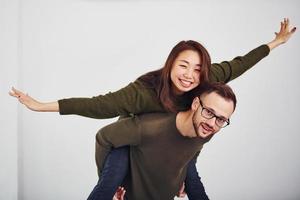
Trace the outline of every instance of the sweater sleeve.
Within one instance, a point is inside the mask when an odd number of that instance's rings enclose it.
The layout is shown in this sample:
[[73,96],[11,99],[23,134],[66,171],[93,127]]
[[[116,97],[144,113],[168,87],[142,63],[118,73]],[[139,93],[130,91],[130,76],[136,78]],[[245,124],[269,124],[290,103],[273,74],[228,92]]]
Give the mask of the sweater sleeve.
[[238,77],[244,73],[246,71],[252,67],[262,59],[268,55],[270,51],[269,47],[266,45],[262,45],[258,47],[249,52],[245,55],[243,56],[239,56],[230,61],[224,61],[218,64],[217,63],[213,63],[211,67],[211,72],[209,78],[211,82],[224,82],[226,83]]
[[101,95],[90,98],[76,98],[62,99],[58,101],[59,107],[59,112],[61,115],[72,114],[80,115],[86,117],[95,118],[99,119],[110,118],[122,115],[135,114],[145,113],[150,112],[162,112],[163,108],[159,101],[156,98],[155,91],[149,88],[145,88],[139,81],[135,81],[127,86],[115,92],[110,92],[104,95]]
[[119,120],[118,121],[108,125],[103,128],[97,133],[96,138],[96,161],[98,168],[99,172],[101,173],[104,163],[105,160],[108,154],[111,150],[112,148],[116,148],[127,145],[135,146],[140,144],[141,140],[141,126],[139,120],[137,116],[133,116],[135,117],[126,118]]

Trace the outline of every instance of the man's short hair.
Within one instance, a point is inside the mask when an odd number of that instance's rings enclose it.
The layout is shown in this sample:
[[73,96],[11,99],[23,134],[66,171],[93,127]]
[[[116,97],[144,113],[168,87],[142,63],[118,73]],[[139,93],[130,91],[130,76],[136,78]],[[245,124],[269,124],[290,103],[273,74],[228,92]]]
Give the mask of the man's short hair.
[[230,86],[229,86],[224,83],[220,82],[208,83],[210,82],[200,83],[200,87],[195,88],[191,93],[191,99],[193,99],[196,97],[198,97],[204,94],[208,94],[214,92],[215,92],[222,97],[233,102],[234,106],[234,111],[237,103],[236,97],[233,91]]

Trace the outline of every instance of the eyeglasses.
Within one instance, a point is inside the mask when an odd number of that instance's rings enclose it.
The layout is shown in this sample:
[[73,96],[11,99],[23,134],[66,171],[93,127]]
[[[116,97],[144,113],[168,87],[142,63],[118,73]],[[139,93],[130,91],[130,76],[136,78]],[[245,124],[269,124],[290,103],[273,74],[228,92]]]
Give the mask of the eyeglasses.
[[230,123],[230,119],[227,119],[223,117],[220,117],[214,114],[215,113],[208,108],[204,107],[201,100],[200,99],[200,104],[202,108],[201,113],[202,116],[207,119],[211,119],[215,117],[216,118],[215,123],[218,127],[223,128],[229,125]]

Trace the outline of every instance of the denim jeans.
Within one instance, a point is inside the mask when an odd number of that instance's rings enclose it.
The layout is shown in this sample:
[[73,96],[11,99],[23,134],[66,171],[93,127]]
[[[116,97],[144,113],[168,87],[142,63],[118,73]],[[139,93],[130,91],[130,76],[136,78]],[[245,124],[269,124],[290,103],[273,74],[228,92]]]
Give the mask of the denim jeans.
[[90,195],[89,194],[88,200],[112,200],[113,197],[118,187],[121,186],[124,179],[129,169],[129,146],[123,146],[125,147],[121,147],[113,149],[112,150],[108,155],[106,159],[101,173],[97,184],[94,188]]
[[[123,181],[126,176],[129,169],[129,146],[125,146],[123,147],[115,148],[109,153],[106,159],[101,173],[97,184],[94,188],[90,195],[89,194],[88,200],[112,200],[116,190],[121,185]],[[188,165],[186,178],[185,183],[185,190],[190,200],[208,200],[208,197],[205,192],[204,187],[199,176],[195,165],[196,163],[196,159],[192,159]]]
[[196,166],[196,159],[194,159],[190,161],[188,165],[186,178],[185,181],[185,190],[189,199],[190,200],[209,200],[209,199],[206,193],[203,185],[197,171]]

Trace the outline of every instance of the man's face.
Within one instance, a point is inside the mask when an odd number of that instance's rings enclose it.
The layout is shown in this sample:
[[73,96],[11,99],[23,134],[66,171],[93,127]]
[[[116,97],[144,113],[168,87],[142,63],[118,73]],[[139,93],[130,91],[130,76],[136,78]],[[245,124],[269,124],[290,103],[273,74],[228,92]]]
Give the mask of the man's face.
[[225,99],[213,91],[212,93],[202,95],[192,103],[197,105],[191,105],[194,106],[193,123],[194,128],[197,135],[202,138],[206,138],[218,132],[222,128],[222,123],[226,124],[232,114],[234,110],[234,105],[232,101]]

